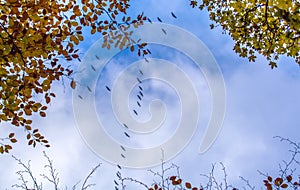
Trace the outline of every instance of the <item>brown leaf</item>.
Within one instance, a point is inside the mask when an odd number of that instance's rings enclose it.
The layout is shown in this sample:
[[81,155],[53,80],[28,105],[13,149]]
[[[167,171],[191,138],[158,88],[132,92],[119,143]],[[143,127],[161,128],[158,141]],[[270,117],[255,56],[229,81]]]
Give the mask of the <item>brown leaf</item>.
[[14,137],[14,133],[10,133],[9,136],[9,138],[13,138]]
[[42,111],[40,111],[40,116],[42,117],[46,117],[46,113]]
[[279,187],[283,188],[287,188],[289,186],[287,184],[283,184]]
[[270,176],[268,176],[268,181],[271,182],[272,182],[272,177]]
[[191,189],[191,184],[187,182],[185,184],[186,188]]
[[286,177],[287,181],[289,182],[293,181],[291,180],[293,179],[291,175],[290,175]]
[[274,183],[276,186],[280,186],[282,184],[283,180],[282,178],[276,178],[274,182]]
[[76,83],[73,79],[70,84],[71,88],[74,89],[76,88]]

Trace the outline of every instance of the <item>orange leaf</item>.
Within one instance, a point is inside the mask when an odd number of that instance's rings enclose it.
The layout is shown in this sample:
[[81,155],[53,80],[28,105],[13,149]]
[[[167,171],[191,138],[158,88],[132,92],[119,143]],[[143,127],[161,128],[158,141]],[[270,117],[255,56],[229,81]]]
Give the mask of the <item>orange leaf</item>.
[[46,117],[46,113],[41,111],[40,114],[41,117]]
[[10,138],[14,137],[14,133],[10,133],[9,135],[9,139]]
[[274,182],[274,183],[276,186],[280,186],[282,184],[283,180],[282,178],[276,178]]
[[31,127],[28,125],[25,126],[26,130],[31,130]]
[[292,181],[292,176],[290,175],[286,177],[287,181],[290,182]]
[[74,89],[76,88],[76,83],[73,79],[70,84],[71,88]]
[[270,176],[268,176],[268,181],[272,182],[272,177]]
[[287,184],[283,184],[282,183],[281,188],[287,188],[289,186]]
[[187,182],[185,184],[186,188],[191,189],[191,184]]
[[133,52],[134,51],[134,47],[133,44],[130,48],[130,51]]
[[46,96],[48,97],[45,97],[46,102],[47,104],[50,103],[51,100],[50,97]]
[[72,54],[73,59],[74,58],[78,58],[79,56],[76,54]]
[[3,154],[4,153],[4,149],[3,146],[0,146],[0,153]]

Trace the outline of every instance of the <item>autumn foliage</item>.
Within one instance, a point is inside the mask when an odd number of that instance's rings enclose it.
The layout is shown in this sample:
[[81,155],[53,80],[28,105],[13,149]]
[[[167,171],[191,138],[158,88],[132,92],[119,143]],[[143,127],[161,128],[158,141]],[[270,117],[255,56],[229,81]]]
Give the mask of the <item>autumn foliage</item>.
[[216,26],[221,26],[224,32],[229,34],[235,42],[234,49],[241,57],[245,57],[254,62],[256,58],[256,53],[260,54],[267,58],[271,67],[272,68],[277,67],[276,61],[280,55],[286,55],[293,58],[300,66],[300,32],[300,14],[299,16],[300,4],[298,0],[258,0],[254,1],[244,0],[227,1],[221,0],[204,0],[200,3],[195,0],[190,0],[190,4],[193,8],[196,7],[201,10],[206,9],[208,10],[210,18],[214,23],[210,24],[212,29]]
[[[70,79],[72,88],[76,88],[76,83],[72,78],[73,71],[65,67],[60,60],[71,61],[81,61],[76,46],[84,39],[83,34],[83,27],[89,28],[91,34],[100,33],[105,36],[105,41],[102,47],[109,49],[113,45],[122,49],[127,47],[137,45],[139,51],[146,45],[131,39],[130,26],[138,27],[147,18],[141,14],[135,19],[126,16],[126,12],[129,7],[129,0],[114,1],[110,0],[95,1],[83,0],[79,2],[75,0],[64,0],[60,1],[52,0],[5,0],[0,3],[0,104],[0,122],[9,122],[11,125],[24,130],[29,145],[35,146],[39,143],[47,147],[50,146],[44,136],[39,133],[37,129],[32,129],[32,116],[37,113],[42,117],[46,117],[47,106],[55,96],[55,92],[51,92],[51,87],[54,81],[58,81],[62,77],[66,77]],[[0,138],[0,153],[8,152],[13,147],[7,142],[14,143],[18,141],[11,132],[6,138]]]

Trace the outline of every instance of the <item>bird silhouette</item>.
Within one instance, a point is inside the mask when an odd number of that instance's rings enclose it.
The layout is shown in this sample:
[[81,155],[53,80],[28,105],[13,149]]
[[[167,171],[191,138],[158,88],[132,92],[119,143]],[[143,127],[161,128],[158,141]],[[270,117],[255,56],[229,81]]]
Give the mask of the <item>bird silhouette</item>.
[[142,76],[143,74],[143,73],[140,69],[139,71]]
[[128,133],[124,132],[125,135],[129,138],[130,138],[130,135]]
[[110,93],[111,91],[111,90],[107,85],[106,88]]
[[117,185],[119,185],[116,181],[115,179],[114,181],[115,185],[119,186]]
[[[121,178],[121,173],[118,171],[116,174],[118,178]],[[124,155],[123,154],[123,156],[124,156]]]
[[175,17],[173,18],[177,19],[177,17],[172,11],[171,13],[172,17]]
[[143,94],[140,90],[139,93],[141,96],[142,98],[143,96]]
[[123,151],[127,151],[126,150],[121,144],[120,146]]
[[120,165],[118,165],[116,166],[120,169],[122,169]]
[[88,86],[87,87],[88,91],[92,92],[91,88]]

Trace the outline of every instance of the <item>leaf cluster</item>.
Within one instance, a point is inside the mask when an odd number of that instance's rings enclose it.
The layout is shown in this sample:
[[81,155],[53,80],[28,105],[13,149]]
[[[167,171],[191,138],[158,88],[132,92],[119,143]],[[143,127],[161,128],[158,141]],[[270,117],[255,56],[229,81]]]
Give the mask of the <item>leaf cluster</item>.
[[[139,42],[131,39],[130,25],[137,27],[142,24],[147,18],[141,14],[135,19],[126,16],[126,12],[129,7],[129,0],[122,0],[118,1],[112,0],[83,0],[79,1],[73,0],[20,0],[2,0],[0,3],[0,122],[9,122],[12,126],[24,129],[29,144],[35,147],[38,142],[46,147],[50,146],[47,140],[39,133],[34,132],[38,129],[32,129],[32,116],[36,114],[42,117],[46,117],[46,111],[50,102],[56,95],[51,91],[51,87],[54,81],[58,81],[65,77],[70,79],[72,88],[76,88],[76,83],[72,78],[73,71],[60,62],[65,61],[81,61],[76,47],[80,42],[84,40],[83,33],[83,28],[89,28],[91,34],[100,33],[105,36],[105,41],[102,47],[109,49],[112,44],[120,49],[130,47],[134,51],[134,45],[138,45],[139,51],[143,49],[146,44],[138,44]],[[6,153],[13,147],[9,144],[5,142],[10,139],[9,138],[0,138],[0,153]]]
[[286,55],[293,58],[300,66],[300,57],[299,53],[300,49],[300,3],[296,0],[246,0],[203,0],[200,4],[195,0],[191,0],[189,4],[193,7],[197,7],[201,10],[205,8],[208,10],[210,18],[214,23],[210,25],[212,29],[216,26],[221,26],[224,32],[229,34],[235,42],[234,49],[241,57],[245,57],[254,62],[256,58],[255,51],[268,59],[271,68],[277,67],[276,61],[280,55]]

